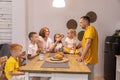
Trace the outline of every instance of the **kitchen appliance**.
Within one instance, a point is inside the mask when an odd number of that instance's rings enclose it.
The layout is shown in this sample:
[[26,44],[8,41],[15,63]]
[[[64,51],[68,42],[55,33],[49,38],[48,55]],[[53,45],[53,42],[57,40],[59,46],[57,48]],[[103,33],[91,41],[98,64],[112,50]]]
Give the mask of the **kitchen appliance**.
[[115,55],[120,55],[120,36],[107,36],[105,40],[105,48],[104,53],[105,51],[104,58],[104,76],[105,80],[117,80],[115,79],[116,75],[116,59]]

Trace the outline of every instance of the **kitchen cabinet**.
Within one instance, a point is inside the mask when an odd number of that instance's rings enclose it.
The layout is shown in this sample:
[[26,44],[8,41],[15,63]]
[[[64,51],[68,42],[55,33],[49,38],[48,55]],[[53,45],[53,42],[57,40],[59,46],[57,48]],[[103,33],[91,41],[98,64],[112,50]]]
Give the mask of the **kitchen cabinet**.
[[117,56],[117,60],[116,69],[116,80],[120,80],[120,55],[118,56],[117,54],[116,58]]

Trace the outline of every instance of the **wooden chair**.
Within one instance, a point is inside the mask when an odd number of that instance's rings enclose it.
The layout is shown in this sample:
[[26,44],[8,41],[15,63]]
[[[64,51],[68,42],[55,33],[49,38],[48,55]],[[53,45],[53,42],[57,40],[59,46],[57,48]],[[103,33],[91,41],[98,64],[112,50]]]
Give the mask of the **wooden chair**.
[[0,57],[0,80],[7,80],[3,72],[4,72],[4,67],[7,60],[8,59],[7,56],[2,56],[4,57]]

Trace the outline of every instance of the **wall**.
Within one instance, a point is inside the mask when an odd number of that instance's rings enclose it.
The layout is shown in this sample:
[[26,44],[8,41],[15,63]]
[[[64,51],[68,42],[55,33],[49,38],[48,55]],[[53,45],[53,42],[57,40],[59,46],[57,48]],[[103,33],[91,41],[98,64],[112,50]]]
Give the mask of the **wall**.
[[12,7],[13,5],[12,10],[12,43],[19,43],[23,45],[23,50],[27,49],[26,48],[26,42],[27,44],[26,39],[27,33],[26,35],[27,30],[26,27],[27,29],[26,24],[26,1],[24,0],[12,0]]
[[[104,54],[104,41],[106,36],[111,35],[113,34],[116,29],[120,29],[120,9],[119,11],[120,5],[120,0],[110,0],[112,1],[106,0],[65,0],[66,4],[66,7],[61,9],[54,8],[51,6],[52,2],[52,0],[29,0],[27,1],[28,23],[28,32],[32,31],[36,31],[39,32],[39,29],[44,26],[46,26],[50,28],[51,33],[50,37],[53,37],[53,34],[59,32],[57,33],[62,33],[67,34],[66,31],[67,31],[66,24],[69,19],[74,19],[79,23],[79,18],[87,13],[87,12],[92,11],[96,12],[97,16],[98,16],[97,19],[96,23],[91,24],[95,26],[99,34],[99,62],[95,67],[95,75],[98,76],[103,76]],[[83,30],[78,26],[80,25],[78,23],[77,32],[81,30]]]
[[[13,0],[13,23],[12,36],[12,40],[13,44],[15,42],[20,43],[24,46],[24,50],[26,47],[27,41],[27,36],[30,31],[37,31],[37,33],[42,26],[46,26],[50,28],[51,33],[50,37],[53,37],[53,34],[58,32],[61,33],[67,34],[66,31],[67,31],[66,24],[69,19],[74,19],[79,23],[79,18],[87,13],[87,12],[92,11],[96,12],[98,17],[96,22],[91,25],[93,25],[95,26],[99,34],[99,62],[95,67],[95,75],[98,76],[103,76],[104,52],[104,41],[106,36],[108,35],[112,35],[113,33],[116,29],[120,29],[120,9],[119,11],[120,5],[120,0],[110,0],[112,1],[106,0],[65,0],[66,2],[66,7],[61,9],[57,9],[52,7],[51,4],[52,4],[52,0],[27,0],[27,4],[26,5],[26,0]],[[78,26],[80,25],[78,23],[77,32],[83,30]]]

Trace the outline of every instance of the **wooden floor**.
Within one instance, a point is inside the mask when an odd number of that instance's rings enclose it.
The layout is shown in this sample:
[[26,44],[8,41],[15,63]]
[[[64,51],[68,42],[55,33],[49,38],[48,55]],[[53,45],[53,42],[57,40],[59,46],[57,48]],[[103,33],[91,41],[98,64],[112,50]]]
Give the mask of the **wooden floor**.
[[102,77],[95,77],[94,80],[106,80]]
[[3,75],[1,75],[0,78],[0,80],[7,80],[5,76]]

